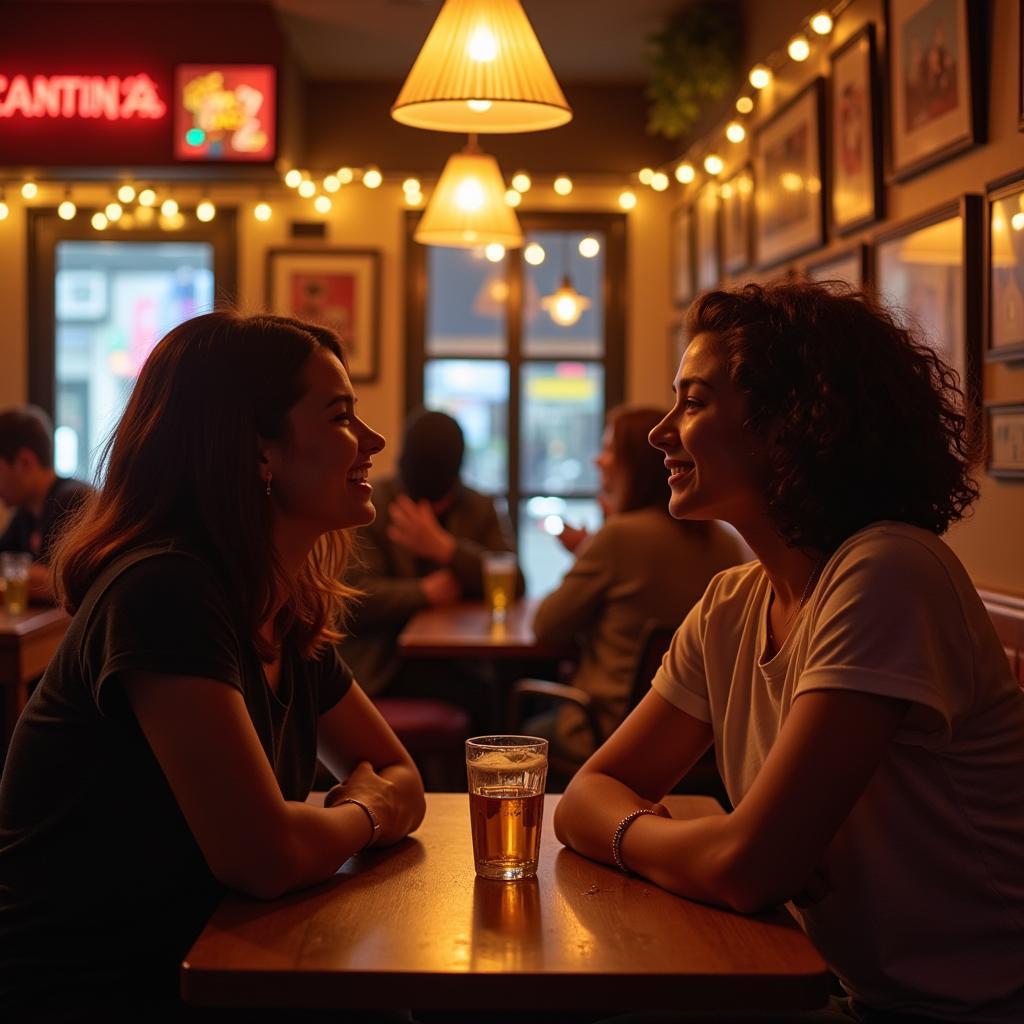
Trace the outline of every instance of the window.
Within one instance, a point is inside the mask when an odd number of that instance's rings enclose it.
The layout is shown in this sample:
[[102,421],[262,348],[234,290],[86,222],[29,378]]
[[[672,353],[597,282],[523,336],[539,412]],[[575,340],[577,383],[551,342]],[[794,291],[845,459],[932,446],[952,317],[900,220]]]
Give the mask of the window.
[[[460,422],[466,438],[465,482],[507,504],[517,530],[520,559],[530,594],[543,594],[557,584],[571,559],[554,537],[561,520],[593,529],[601,523],[596,497],[598,481],[594,460],[599,450],[606,410],[623,397],[625,219],[622,215],[551,214],[520,215],[527,241],[521,250],[510,250],[494,262],[484,250],[418,246],[410,237],[418,214],[410,214],[407,224],[410,284],[408,410],[420,405],[448,412]],[[551,298],[567,283],[588,303],[574,321],[572,308],[555,307]]]

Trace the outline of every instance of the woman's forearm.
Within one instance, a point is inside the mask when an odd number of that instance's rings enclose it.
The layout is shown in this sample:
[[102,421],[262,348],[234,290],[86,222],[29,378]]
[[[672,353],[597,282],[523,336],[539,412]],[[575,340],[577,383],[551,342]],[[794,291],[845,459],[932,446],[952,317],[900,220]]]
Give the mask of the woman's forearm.
[[423,820],[426,808],[423,785],[419,772],[405,764],[394,764],[381,769],[379,774],[395,786],[399,794],[399,811],[396,829],[400,836],[408,835],[417,829]]

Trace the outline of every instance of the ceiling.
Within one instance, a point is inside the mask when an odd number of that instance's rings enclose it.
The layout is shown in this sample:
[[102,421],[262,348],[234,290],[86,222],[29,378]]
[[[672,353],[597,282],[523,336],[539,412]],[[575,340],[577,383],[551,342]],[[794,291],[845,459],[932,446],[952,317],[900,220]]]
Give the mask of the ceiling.
[[[307,79],[402,79],[410,68],[442,4],[440,0],[271,0],[299,65]],[[647,76],[645,46],[647,37],[662,27],[670,14],[685,4],[686,0],[523,0],[523,4],[557,77],[563,81],[594,82],[644,82]]]

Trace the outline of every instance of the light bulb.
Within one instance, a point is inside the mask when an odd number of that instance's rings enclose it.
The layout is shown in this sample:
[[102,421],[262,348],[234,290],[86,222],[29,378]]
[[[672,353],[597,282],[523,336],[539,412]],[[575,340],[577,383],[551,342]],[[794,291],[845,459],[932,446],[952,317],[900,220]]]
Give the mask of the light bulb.
[[421,182],[416,177],[409,177],[403,181],[402,186],[403,192],[408,193],[412,192],[413,193],[421,191]]
[[497,57],[499,49],[497,39],[487,26],[481,25],[472,31],[467,41],[467,55],[474,61],[485,63],[493,61]]
[[368,189],[377,189],[382,183],[383,177],[379,169],[375,167],[370,167],[363,173],[362,182]]
[[9,215],[10,210],[8,205],[5,200],[0,199],[0,221],[6,220]]
[[825,11],[820,11],[811,18],[810,26],[815,33],[819,35],[826,35],[831,32],[834,24],[833,19],[829,13]]
[[138,201],[141,206],[146,207],[152,207],[155,205],[157,196],[155,191],[151,188],[143,188],[138,195]]
[[742,124],[736,121],[732,121],[726,126],[725,133],[728,140],[733,143],[739,143],[743,141],[746,136],[746,131]]
[[160,208],[162,216],[169,218],[174,217],[179,211],[179,205],[177,201],[172,198],[167,198],[162,203]]
[[531,243],[524,248],[523,257],[531,266],[538,266],[542,264],[546,257],[546,253],[542,246],[537,243]]
[[760,90],[765,88],[772,82],[772,72],[765,64],[757,64],[751,70],[748,77],[750,84],[756,89]]
[[599,241],[590,235],[581,239],[578,246],[578,250],[581,256],[588,259],[596,256],[600,251],[601,247]]
[[492,107],[492,101],[488,100],[468,100],[467,105],[468,109],[476,113],[483,113],[489,111]]
[[636,207],[638,201],[636,195],[632,191],[626,190],[621,192],[618,198],[618,202],[621,209],[628,211]]
[[499,243],[490,243],[485,248],[485,255],[487,260],[493,263],[498,263],[504,258],[506,251],[505,247]]
[[677,165],[674,173],[677,181],[682,184],[687,184],[693,181],[695,177],[695,169],[691,163],[684,161]]
[[333,204],[329,196],[322,194],[315,197],[314,204],[313,204],[316,211],[322,214],[330,212]]
[[724,163],[720,157],[715,154],[709,154],[705,157],[703,165],[706,172],[712,175],[718,175],[724,169]]
[[663,172],[659,171],[653,174],[650,183],[651,188],[655,191],[662,192],[666,190],[669,186],[669,180],[668,175]]
[[424,194],[420,191],[410,191],[404,193],[404,196],[406,204],[411,207],[419,207],[424,201]]
[[59,204],[57,211],[59,217],[66,221],[70,221],[75,217],[77,210],[76,205],[70,199],[66,199]]
[[118,190],[117,195],[119,200],[123,203],[130,203],[136,198],[136,190],[131,184],[123,184]]
[[486,195],[483,185],[478,179],[470,175],[462,179],[454,191],[453,198],[455,205],[461,210],[468,213],[479,211],[485,205]]
[[298,194],[304,198],[312,198],[316,193],[316,186],[310,179],[302,179],[297,188]]
[[107,219],[111,222],[115,222],[119,220],[123,213],[123,208],[118,202],[110,202],[105,208],[105,212]]
[[324,177],[322,184],[325,191],[331,193],[336,193],[341,187],[340,179],[335,175],[331,174]]
[[797,34],[789,42],[787,49],[790,58],[796,62],[803,62],[809,57],[810,51],[810,47],[806,37],[801,34]]
[[340,167],[335,173],[342,185],[351,183],[354,179],[354,172],[352,168],[348,167]]
[[38,187],[36,183],[32,181],[26,181],[21,188],[21,193],[22,197],[28,200],[34,199],[38,194]]
[[109,223],[108,219],[104,213],[100,212],[97,212],[92,215],[90,223],[95,230],[100,231],[105,230]]
[[561,196],[567,196],[573,191],[573,183],[569,177],[564,175],[556,178],[553,184],[554,191]]
[[506,204],[511,207],[514,208],[519,206],[522,200],[521,192],[516,190],[515,187],[506,191],[504,196]]
[[511,181],[513,189],[520,193],[525,193],[531,188],[532,180],[526,172],[520,171],[514,174]]
[[297,188],[303,180],[302,172],[297,169],[291,169],[285,174],[284,181],[287,187],[292,188]]
[[254,216],[258,221],[265,222],[270,220],[272,215],[272,208],[268,202],[260,201],[254,208],[253,212]]
[[1011,226],[1015,231],[1020,231],[1024,230],[1024,212],[1018,212],[1013,215],[1010,220]]
[[216,215],[216,208],[214,203],[208,199],[204,199],[197,205],[195,213],[198,220],[204,223],[208,223],[214,219]]
[[742,96],[737,99],[735,106],[738,112],[742,114],[748,114],[754,109],[754,100],[749,96]]
[[641,184],[650,185],[654,174],[653,168],[645,167],[638,172],[638,178]]

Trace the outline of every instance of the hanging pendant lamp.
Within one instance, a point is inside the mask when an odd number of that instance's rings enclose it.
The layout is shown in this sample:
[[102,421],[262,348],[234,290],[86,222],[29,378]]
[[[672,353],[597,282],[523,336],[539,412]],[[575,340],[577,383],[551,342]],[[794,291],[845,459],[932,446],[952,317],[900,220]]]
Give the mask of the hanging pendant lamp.
[[509,249],[523,245],[523,234],[515,213],[506,203],[504,181],[496,160],[479,149],[472,135],[464,150],[449,157],[424,213],[414,232],[414,240],[422,244],[466,248],[497,242]]
[[552,129],[570,121],[573,115],[519,0],[446,0],[391,110],[392,117],[404,125],[438,131],[481,133],[512,133]]
[[555,292],[542,298],[540,304],[556,324],[565,327],[573,326],[591,304],[590,299],[578,293],[573,287],[569,271],[568,234],[564,234],[562,259],[563,265],[563,273],[560,286]]

